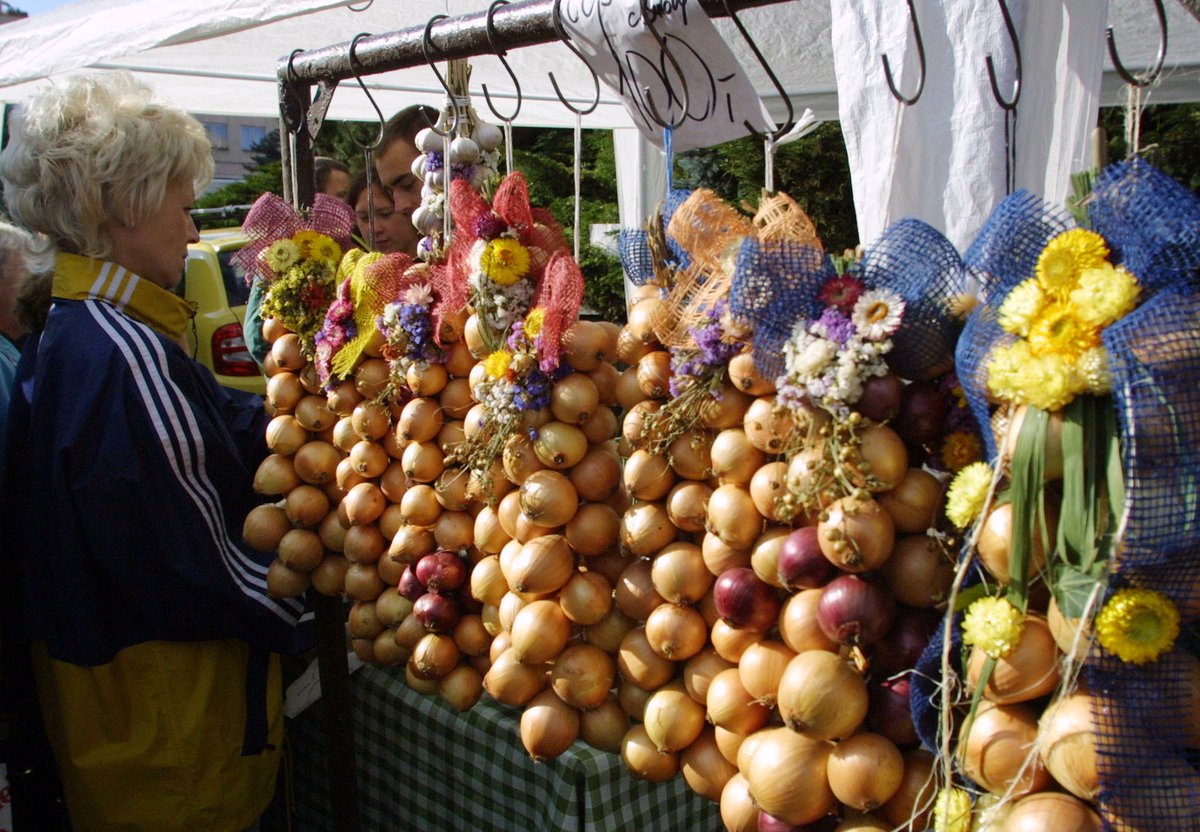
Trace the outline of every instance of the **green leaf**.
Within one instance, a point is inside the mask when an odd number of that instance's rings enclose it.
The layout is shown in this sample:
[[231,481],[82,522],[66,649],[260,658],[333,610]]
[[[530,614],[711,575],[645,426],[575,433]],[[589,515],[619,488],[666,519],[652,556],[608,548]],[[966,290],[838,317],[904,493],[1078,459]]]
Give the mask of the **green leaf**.
[[[972,725],[982,698],[983,691],[988,683],[998,661],[989,656],[984,663],[974,689],[968,712],[963,724],[959,736],[965,738],[969,737]],[[966,742],[962,742],[959,746],[960,751],[965,750]],[[964,659],[964,667],[968,661]]]
[[1039,534],[1045,535],[1044,509],[1042,505],[1045,440],[1049,414],[1038,408],[1027,406],[1014,452],[1011,467],[1012,476],[1011,489],[1013,512],[1009,564],[1010,579],[1006,593],[1009,601],[1023,613],[1028,610],[1029,562],[1036,520],[1041,517]]
[[990,589],[985,583],[981,582],[965,589],[958,593],[956,597],[953,612],[957,613],[966,609],[975,601],[991,594]]
[[1054,569],[1054,595],[1060,610],[1065,618],[1078,618],[1082,617],[1094,587],[1103,574],[1103,564],[1098,562],[1091,570],[1085,571],[1068,564],[1058,564]]

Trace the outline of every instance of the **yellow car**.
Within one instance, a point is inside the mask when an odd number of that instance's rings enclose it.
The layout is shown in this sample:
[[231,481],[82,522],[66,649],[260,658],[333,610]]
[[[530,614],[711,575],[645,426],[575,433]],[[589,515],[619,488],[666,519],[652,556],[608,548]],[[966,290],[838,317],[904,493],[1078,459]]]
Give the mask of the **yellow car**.
[[243,271],[232,260],[233,254],[247,243],[247,238],[236,228],[202,230],[200,242],[190,245],[184,278],[178,290],[183,297],[198,304],[195,325],[188,335],[193,357],[212,370],[218,382],[229,387],[261,394],[265,393],[266,379],[248,351],[244,338],[242,325],[249,288],[246,284]]

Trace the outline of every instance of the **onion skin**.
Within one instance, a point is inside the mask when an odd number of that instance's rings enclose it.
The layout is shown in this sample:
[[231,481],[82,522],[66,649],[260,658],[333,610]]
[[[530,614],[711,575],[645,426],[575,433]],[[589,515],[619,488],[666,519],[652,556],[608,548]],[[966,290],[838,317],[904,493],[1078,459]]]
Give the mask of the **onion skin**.
[[776,590],[759,578],[751,568],[741,567],[724,571],[714,584],[714,601],[720,616],[730,627],[764,633],[775,624],[779,616],[780,604]]
[[721,794],[726,784],[737,772],[737,768],[722,755],[714,736],[714,729],[710,727],[704,729],[698,738],[680,753],[680,766],[684,779],[693,791],[714,802],[719,802]]
[[653,692],[647,701],[643,713],[643,723],[648,737],[661,754],[680,752],[692,744],[701,735],[705,725],[705,708],[689,696],[681,681],[676,680]]
[[895,614],[895,602],[887,591],[876,584],[854,575],[844,575],[833,580],[823,589],[817,610],[818,621],[824,634],[837,643],[848,646],[866,646],[872,644],[886,633],[892,624]]
[[898,538],[891,554],[879,571],[889,589],[898,601],[913,607],[933,607],[943,602],[947,597],[954,578],[955,564],[944,552],[938,542],[924,534]]
[[1096,719],[1098,707],[1089,693],[1081,688],[1052,703],[1039,718],[1038,749],[1047,769],[1057,782],[1081,800],[1095,800],[1100,790],[1100,779],[1097,764],[1096,739],[1098,733]]
[[869,692],[869,708],[866,723],[871,730],[886,737],[901,748],[915,745],[919,740],[912,718],[909,698],[911,685],[907,674],[896,679],[886,679],[881,682],[871,684]]
[[857,729],[867,715],[869,696],[865,680],[855,668],[836,654],[818,650],[810,650],[799,654],[790,661],[780,681],[778,692],[778,708],[785,724],[792,730],[814,740],[822,741],[848,737]]
[[907,830],[922,830],[932,825],[932,811],[937,789],[936,781],[931,777],[934,766],[934,756],[923,748],[907,750],[902,754],[904,761],[904,773],[899,787],[894,797],[882,806],[879,812],[889,824]]
[[771,729],[756,748],[746,773],[750,791],[760,809],[784,821],[794,824],[812,823],[833,812],[837,803],[828,784],[827,763],[831,748],[828,744],[810,739],[783,728]]
[[738,734],[749,735],[765,725],[770,715],[770,709],[755,700],[751,694],[746,691],[736,667],[732,667],[715,674],[710,681],[706,699],[707,716],[710,722],[717,726]]
[[645,690],[652,691],[667,683],[675,675],[676,663],[657,654],[650,645],[643,626],[628,631],[622,640],[618,649],[618,667],[624,680]]
[[749,794],[748,784],[743,774],[739,773],[731,777],[722,791],[720,802],[721,818],[727,832],[757,832],[760,813]]
[[959,747],[963,770],[970,778],[993,794],[1002,795],[1009,789],[1017,796],[1044,790],[1050,782],[1050,776],[1034,751],[1031,765],[1025,766],[1026,758],[1034,748],[1037,732],[1037,723],[1032,709],[1025,704],[999,705],[982,700],[972,722],[963,724],[959,731]]
[[[1045,618],[1032,613],[1026,616],[1020,639],[1010,653],[997,661],[983,693],[985,699],[1002,704],[1031,701],[1049,693],[1057,687],[1060,679],[1060,657]],[[972,647],[967,672],[971,690],[977,686],[987,655],[977,647]]]
[[665,782],[675,776],[679,767],[678,755],[674,754],[660,754],[648,736],[644,726],[639,724],[631,727],[623,738],[621,746],[621,756],[630,772],[635,776],[651,782]]
[[871,666],[873,673],[883,679],[912,669],[942,621],[941,616],[932,610],[916,609],[899,605],[892,625],[887,634],[874,643],[871,655]]
[[811,589],[823,586],[839,573],[838,569],[823,553],[819,545],[818,532],[815,527],[802,527],[791,532],[783,544],[778,561],[779,580],[784,587],[790,590]]
[[599,707],[608,699],[615,675],[615,666],[611,657],[603,651],[587,643],[575,643],[565,648],[556,659],[551,674],[551,687],[560,699],[575,708],[588,709]]
[[861,500],[853,496],[837,499],[826,511],[827,518],[818,524],[818,534],[821,551],[838,568],[848,572],[863,572],[877,569],[890,557],[895,541],[894,524],[889,514],[873,499]]
[[622,739],[629,727],[629,717],[621,707],[615,695],[610,694],[599,707],[580,712],[580,738],[594,748],[616,754],[620,753]]
[[881,735],[868,732],[860,732],[842,741],[833,749],[828,761],[828,776],[831,789],[840,802],[860,811],[871,811],[892,798],[900,786],[904,765],[901,752],[892,741]]
[[523,745],[535,762],[550,760],[564,753],[577,738],[579,731],[579,711],[565,703],[551,690],[546,690],[536,696],[526,707],[520,719],[520,734]]
[[1043,792],[1029,795],[1015,802],[1005,819],[1002,832],[1042,832],[1049,829],[1055,832],[1099,832],[1103,827],[1100,817],[1087,805],[1074,796],[1053,792]]

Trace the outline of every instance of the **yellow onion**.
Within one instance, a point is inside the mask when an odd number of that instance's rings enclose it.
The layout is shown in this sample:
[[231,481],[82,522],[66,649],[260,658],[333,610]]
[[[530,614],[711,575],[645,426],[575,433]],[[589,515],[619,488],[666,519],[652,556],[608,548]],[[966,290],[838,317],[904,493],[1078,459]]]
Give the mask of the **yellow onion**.
[[653,566],[650,560],[638,559],[630,562],[622,572],[615,586],[615,606],[626,616],[637,621],[645,621],[653,611],[665,601],[655,588],[653,580]]
[[728,381],[723,381],[718,385],[713,395],[705,399],[700,407],[700,424],[708,428],[719,430],[736,427],[742,424],[746,413],[754,398],[740,391]]
[[520,719],[520,737],[525,748],[536,763],[556,758],[567,750],[579,735],[579,716],[577,710],[564,702],[551,690],[545,690],[537,695],[526,707]]
[[766,455],[753,446],[742,428],[729,428],[718,433],[713,440],[710,450],[713,473],[721,484],[748,485],[754,474],[767,460]]
[[410,400],[403,408],[396,431],[397,439],[406,441],[423,442],[431,441],[437,436],[444,424],[443,410],[438,400],[426,397],[418,397]]
[[668,493],[675,481],[675,475],[666,456],[661,454],[652,454],[643,449],[638,449],[626,461],[624,469],[624,484],[630,495],[635,499],[648,501],[661,499]]
[[765,396],[773,394],[775,390],[775,384],[762,376],[755,365],[753,353],[748,351],[735,356],[729,361],[728,370],[730,381],[741,391],[751,396]]
[[751,796],[746,778],[740,773],[735,773],[727,782],[721,793],[720,802],[720,813],[722,822],[727,832],[759,832],[759,810]]
[[395,643],[392,630],[385,630],[377,635],[373,643],[372,650],[375,662],[384,666],[398,666],[406,662],[411,656],[411,651]]
[[652,584],[659,597],[672,604],[692,604],[704,596],[712,586],[714,577],[707,569],[699,547],[694,544],[676,540],[660,550],[651,563],[650,570]]
[[817,618],[817,608],[822,592],[821,588],[802,590],[789,597],[781,609],[778,626],[781,639],[789,648],[797,653],[812,650],[838,651],[838,645],[827,637],[819,625]]
[[759,468],[752,477],[749,486],[750,495],[759,513],[765,518],[772,521],[778,520],[779,499],[788,493],[786,485],[787,464],[781,461],[767,463]]
[[470,578],[470,590],[472,598],[484,604],[498,605],[501,599],[508,590],[507,584],[497,556],[492,555],[477,562],[472,568]]
[[[594,444],[611,439],[618,434],[618,418],[612,408],[607,406],[599,408],[587,421],[583,422],[580,426],[588,441]],[[614,391],[616,383],[615,377],[613,381]]]
[[459,665],[444,676],[439,680],[438,691],[442,698],[456,711],[460,712],[468,710],[477,703],[483,690],[481,673],[469,665]]
[[[330,443],[320,440],[313,440],[300,447],[292,458],[292,463],[296,475],[306,483],[318,485],[336,481],[337,466],[341,459],[341,453]],[[370,477],[376,474],[365,474]]]
[[343,542],[343,553],[347,559],[353,563],[374,563],[379,560],[388,547],[388,542],[374,523],[352,525],[348,530]]
[[498,605],[498,621],[504,632],[511,633],[515,617],[524,606],[528,604],[530,600],[517,593],[510,591],[505,593]]
[[477,360],[471,355],[466,343],[461,340],[456,340],[447,348],[445,367],[452,380],[456,378],[466,378]]
[[650,739],[644,725],[632,725],[624,736],[621,746],[621,756],[627,768],[634,776],[655,783],[668,781],[678,773],[679,763],[677,754],[671,753],[661,754]]
[[622,639],[617,652],[618,667],[621,672],[623,679],[645,690],[654,690],[667,683],[674,675],[676,666],[674,662],[663,657],[654,651],[649,642],[644,627],[639,627],[628,631]]
[[609,337],[604,327],[600,323],[589,321],[577,321],[562,334],[563,358],[570,367],[579,371],[592,370],[606,361],[610,361],[614,356],[608,355]]
[[664,506],[654,501],[631,506],[624,514],[621,521],[621,541],[631,554],[641,557],[647,556],[659,550],[674,540],[676,530],[670,519]]
[[708,501],[713,489],[705,483],[692,480],[683,480],[673,486],[666,499],[666,506],[669,518],[676,527],[685,532],[703,532],[706,526]]
[[902,755],[904,768],[900,783],[893,797],[882,806],[879,811],[883,818],[894,827],[919,830],[932,826],[932,813],[937,791],[937,784],[933,774],[934,756],[923,748],[906,750]]
[[410,442],[405,448],[401,461],[407,476],[413,481],[425,483],[433,482],[440,476],[444,469],[444,454],[435,442]]
[[519,489],[521,512],[532,521],[545,527],[556,527],[564,524],[573,518],[578,507],[579,499],[576,489],[568,477],[556,470],[544,469],[529,475]]
[[616,546],[619,540],[621,525],[621,518],[612,508],[606,505],[594,503],[586,503],[579,507],[564,529],[564,535],[570,547],[581,555],[590,556],[600,555]]
[[324,548],[319,535],[307,529],[295,528],[284,533],[278,544],[278,559],[291,570],[302,573],[312,572],[319,564],[324,556]]
[[615,675],[615,665],[610,655],[594,646],[584,643],[574,643],[562,650],[555,660],[551,673],[551,687],[563,701],[575,708],[588,709],[599,707],[608,699]]
[[516,534],[518,520],[521,514],[520,503],[520,491],[512,491],[502,497],[494,509],[498,520],[504,533],[511,537]]
[[286,371],[282,371],[270,377],[267,382],[265,400],[275,412],[285,412],[293,409],[305,393],[300,377],[294,373]]
[[747,737],[716,726],[713,727],[714,741],[720,754],[732,765],[735,772],[739,770],[737,764],[737,756]]
[[330,512],[321,522],[318,528],[318,533],[326,548],[334,552],[341,552],[343,548],[345,535],[347,527],[342,525],[337,512]]
[[737,772],[736,766],[729,762],[718,747],[713,728],[704,728],[699,737],[680,753],[680,769],[686,782],[693,791],[714,802],[719,802],[725,785]]
[[376,614],[384,626],[393,628],[400,624],[413,611],[413,602],[399,593],[395,587],[388,587],[375,602]]
[[675,661],[683,661],[697,654],[707,642],[708,631],[703,617],[694,607],[665,603],[660,605],[650,613],[645,622],[646,637],[652,649],[665,658]]
[[723,658],[711,647],[707,647],[688,660],[684,667],[682,675],[682,680],[689,694],[699,703],[706,704],[709,685],[712,679],[717,673],[735,666]]
[[243,540],[255,550],[265,552],[275,551],[282,536],[291,528],[291,522],[283,508],[272,504],[264,504],[255,507],[247,515],[243,523]]
[[599,392],[595,384],[589,376],[583,373],[576,372],[563,377],[552,385],[550,407],[555,419],[561,422],[574,425],[579,425],[587,421],[599,406]]
[[411,364],[406,374],[407,385],[415,396],[422,397],[435,396],[443,390],[448,380],[448,372],[443,364],[421,362]]
[[391,418],[390,413],[386,405],[373,401],[363,401],[356,406],[351,416],[351,423],[360,439],[379,440],[389,429],[391,425]]
[[643,392],[638,379],[637,363],[618,374],[616,381],[614,393],[618,403],[623,410],[630,412],[640,403],[647,403],[649,397]]
[[611,610],[613,602],[613,587],[601,573],[590,571],[574,573],[559,592],[558,602],[569,620],[582,626],[589,626],[599,623]]
[[706,567],[713,576],[718,576],[728,569],[744,567],[751,567],[751,553],[749,549],[733,548],[715,534],[707,532],[702,540],[701,551]]
[[864,572],[879,568],[891,554],[894,543],[894,522],[874,499],[859,499],[853,495],[839,499],[830,505],[818,527],[818,539],[821,550],[834,565],[847,572]]
[[452,511],[467,511],[471,506],[471,499],[467,494],[469,483],[469,476],[465,470],[460,468],[447,468],[439,475],[434,485],[437,501],[446,509]]
[[637,340],[645,344],[656,344],[658,340],[655,328],[657,322],[664,313],[664,302],[657,294],[657,289],[653,287],[651,291],[645,287],[640,287],[639,291],[645,292],[645,297],[639,299],[635,298],[625,326]]
[[775,406],[775,396],[760,396],[752,401],[747,410],[743,419],[743,426],[749,440],[760,451],[772,455],[781,453],[788,436],[794,428],[789,409]]
[[435,524],[433,530],[435,541],[438,547],[444,550],[454,551],[465,550],[472,545],[474,537],[472,516],[468,512],[448,511],[441,514]]
[[409,485],[401,463],[393,461],[379,478],[379,484],[385,495],[391,503],[400,503]]
[[406,524],[398,529],[387,550],[387,555],[395,560],[406,563],[413,562],[434,550],[434,538],[430,531],[421,527]]
[[327,596],[335,596],[343,593],[345,584],[345,576],[349,567],[349,563],[345,558],[340,556],[326,555],[321,562],[309,575],[313,587],[320,593]]
[[362,438],[356,433],[351,416],[343,416],[333,425],[332,432],[333,430],[332,442],[340,451],[347,452]]
[[552,660],[562,652],[571,636],[571,623],[555,600],[536,600],[522,607],[512,622],[512,649],[515,658],[523,663],[535,664]]
[[767,529],[755,542],[751,551],[750,565],[754,572],[763,582],[778,588],[786,588],[780,576],[779,564],[782,549],[792,530],[788,527],[776,527]]
[[[1013,518],[1012,503],[994,506],[987,516],[979,533],[976,549],[980,559],[987,570],[999,583],[1006,584],[1010,579],[1009,560],[1013,531],[1012,524]],[[1057,512],[1052,502],[1048,501],[1045,507],[1046,528],[1044,533],[1040,518],[1035,518],[1027,566],[1029,576],[1035,575],[1046,565],[1046,549],[1043,543],[1043,533],[1052,547],[1056,539],[1057,525]]]
[[474,405],[469,382],[466,378],[454,378],[449,380],[439,396],[439,402],[443,411],[443,426],[452,421],[464,419]]
[[616,754],[620,752],[621,742],[629,727],[629,717],[621,707],[615,695],[610,693],[601,705],[593,709],[585,710],[580,713],[580,739],[597,749]]
[[268,566],[267,581],[267,590],[270,597],[283,598],[291,598],[296,597],[303,593],[308,587],[310,580],[307,573],[291,569],[282,560],[277,558]]
[[[1062,432],[1063,418],[1061,410],[1050,413],[1047,421],[1043,459],[1043,477],[1045,481],[1060,479],[1063,474]],[[997,438],[997,444],[1002,446],[1002,453],[1005,459],[1012,460],[1027,408],[1023,405],[1016,409],[1005,435]]]
[[883,564],[880,570],[885,583],[897,601],[912,607],[923,608],[935,607],[946,599],[954,579],[955,565],[935,539],[923,534],[903,537],[896,540],[892,553]]
[[410,662],[415,674],[422,679],[441,679],[457,665],[461,654],[452,636],[437,633],[427,633],[414,646]]
[[[500,621],[498,605],[483,604],[480,614],[485,630],[493,637],[492,645],[489,649],[489,655],[494,663],[498,656],[511,646],[511,634],[504,629]],[[501,644],[501,636],[505,638]]]
[[534,451],[532,443],[525,434],[519,433],[511,436],[506,442],[502,454],[502,458],[505,474],[514,483],[521,486],[531,474],[547,467],[538,458]]
[[1004,819],[1002,832],[1043,832],[1048,829],[1057,832],[1100,832],[1103,826],[1099,815],[1083,801],[1069,795],[1055,792],[1043,792],[1023,797],[1012,805]]
[[615,609],[611,609],[607,615],[596,624],[584,628],[583,636],[585,641],[598,647],[606,652],[614,654],[618,651],[621,643],[625,636],[636,626],[636,622],[625,616]]
[[[871,425],[858,431],[858,444],[859,458],[848,461],[847,468],[851,480],[856,485],[874,492],[883,492],[891,490],[903,480],[908,471],[908,454],[904,442],[896,432],[889,427],[881,425]],[[868,483],[868,476],[874,480],[874,484]]]
[[1058,648],[1071,661],[1079,662],[1085,660],[1094,636],[1090,626],[1077,618],[1068,618],[1064,616],[1053,594],[1048,603],[1046,618],[1047,624]]
[[366,482],[373,482],[359,473],[354,469],[352,460],[347,456],[339,461],[335,473],[335,482],[338,490],[342,492],[347,492],[356,485]]
[[622,327],[616,341],[616,350],[617,358],[623,363],[629,365],[635,365],[640,357],[653,349],[653,346],[644,342],[631,330],[627,327]]
[[411,485],[404,493],[400,501],[401,511],[401,516],[407,524],[424,527],[433,525],[442,512],[442,505],[438,502],[435,487],[422,483]]
[[546,675],[543,668],[523,664],[516,660],[510,648],[496,658],[491,667],[484,676],[484,688],[493,699],[511,706],[523,706],[543,690],[546,684]]
[[760,810],[793,825],[811,823],[834,811],[836,802],[827,779],[827,761],[832,749],[827,743],[816,741],[784,728],[776,728],[767,732],[755,749],[746,773],[750,793]]
[[300,485],[288,492],[284,502],[284,510],[286,516],[293,526],[308,528],[315,528],[326,515],[330,508],[329,500],[323,491],[311,485]]
[[380,530],[386,538],[390,541],[403,523],[399,505],[392,503],[386,506],[378,521],[378,525]]
[[739,661],[745,649],[750,645],[759,641],[764,637],[764,633],[749,629],[738,629],[731,626],[723,620],[719,619],[711,625],[710,638],[715,649],[722,658],[734,663]]
[[959,752],[964,772],[981,786],[994,794],[1002,795],[1009,791],[1018,796],[1045,789],[1049,782],[1049,776],[1036,752],[1035,744],[1037,731],[1036,717],[1030,707],[1024,704],[1000,705],[982,700],[972,721],[964,723],[959,732]]
[[920,468],[909,468],[900,481],[892,490],[879,495],[878,502],[892,516],[897,532],[905,534],[919,534],[936,525],[943,489],[942,483],[930,473]]
[[571,470],[570,481],[581,500],[600,502],[612,496],[620,486],[622,477],[621,460],[609,444],[592,445],[585,455]]
[[[1059,657],[1054,641],[1044,617],[1031,613],[1026,616],[1019,641],[1007,655],[997,660],[983,693],[985,699],[1002,704],[1023,702],[1038,698],[1051,692],[1057,687],[1060,678]],[[977,687],[987,656],[981,649],[973,646],[968,664],[968,679],[971,690]]]
[[748,490],[743,486],[732,484],[723,484],[713,491],[708,503],[709,530],[718,536],[732,548],[750,548],[759,537],[763,524],[763,520]]
[[767,706],[759,702],[744,688],[737,667],[732,667],[717,673],[710,679],[705,702],[708,720],[715,725],[738,734],[749,735],[766,724],[771,712]]
[[1099,709],[1088,691],[1080,688],[1052,703],[1040,717],[1037,741],[1038,751],[1047,769],[1057,782],[1077,797],[1087,801],[1095,800],[1100,791],[1100,779],[1097,764],[1096,738],[1100,733],[1096,718]]
[[270,354],[279,370],[290,371],[298,371],[306,361],[302,349],[300,337],[296,333],[284,332],[271,345]]
[[561,588],[574,572],[574,559],[565,539],[560,535],[544,535],[535,538],[524,544],[514,561],[509,584],[518,592],[539,594],[553,592]]
[[744,774],[748,770],[755,751],[762,740],[767,736],[767,732],[778,726],[771,726],[771,728],[758,729],[744,736],[743,740],[739,743],[734,762],[740,772]]
[[681,434],[668,445],[667,457],[674,472],[683,478],[690,480],[706,480],[710,477],[712,461],[711,457],[712,435],[706,430],[692,429]]
[[762,640],[747,647],[737,664],[739,676],[744,688],[755,700],[769,707],[775,706],[780,681],[790,661],[797,654],[784,643],[773,640]]
[[588,450],[588,439],[577,426],[555,421],[543,425],[537,432],[537,437],[533,443],[535,453],[540,461],[549,468],[564,469],[572,467],[580,461]]
[[881,735],[868,732],[860,732],[838,743],[830,754],[827,765],[827,774],[831,791],[840,802],[859,811],[872,811],[891,799],[900,787],[904,772],[904,762],[901,752],[892,741]]
[[670,365],[670,353],[665,350],[656,350],[641,357],[638,361],[636,375],[638,385],[643,394],[653,399],[665,399],[669,394],[669,384],[673,374]]
[[621,425],[621,435],[630,445],[636,449],[644,446],[647,440],[646,429],[647,417],[661,409],[661,404],[653,401],[642,401],[628,408]]
[[309,441],[309,432],[295,417],[289,414],[281,414],[275,416],[268,424],[266,430],[266,443],[269,449],[277,454],[292,455],[304,444]]
[[661,754],[679,752],[691,745],[700,735],[705,725],[705,708],[688,695],[681,681],[675,680],[659,688],[648,698],[643,714],[643,722],[648,737]]
[[815,740],[831,740],[849,736],[858,728],[867,714],[869,697],[865,680],[853,666],[838,655],[824,650],[807,650],[796,655],[789,663],[779,683],[777,705],[785,724],[792,730]]
[[634,720],[640,721],[643,715],[646,702],[654,691],[641,688],[627,680],[622,679],[617,687],[616,695],[619,704],[628,717]]
[[[332,390],[328,393],[325,401],[321,401],[319,397],[314,396],[315,401],[307,406],[315,408],[324,404],[328,409],[341,416],[350,416],[357,405],[364,397],[356,388],[352,380],[347,380],[335,385]],[[305,400],[303,399],[297,405],[297,410],[301,408]]]
[[362,482],[349,489],[342,501],[346,508],[347,516],[352,526],[372,523],[379,518],[386,506],[386,498],[379,486],[372,482]]
[[375,600],[387,586],[380,577],[377,567],[372,563],[349,563],[345,575],[345,595],[354,600]]

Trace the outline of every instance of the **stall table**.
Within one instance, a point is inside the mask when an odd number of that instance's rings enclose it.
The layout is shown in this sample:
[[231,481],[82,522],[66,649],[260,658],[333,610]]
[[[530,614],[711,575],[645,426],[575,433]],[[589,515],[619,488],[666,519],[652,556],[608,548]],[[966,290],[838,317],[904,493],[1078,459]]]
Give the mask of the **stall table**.
[[[665,784],[653,784],[631,777],[618,755],[601,752],[579,741],[553,762],[533,763],[518,737],[520,709],[500,705],[485,695],[471,711],[459,715],[438,698],[421,696],[405,686],[403,669],[366,666],[352,675],[361,832],[404,832],[408,830],[448,830],[544,832],[598,832],[673,830],[713,832],[723,829],[717,805],[693,793],[680,776]],[[291,819],[291,829],[318,832],[331,829],[330,796],[318,703],[288,722]],[[277,806],[264,821],[263,830],[288,829]]]

